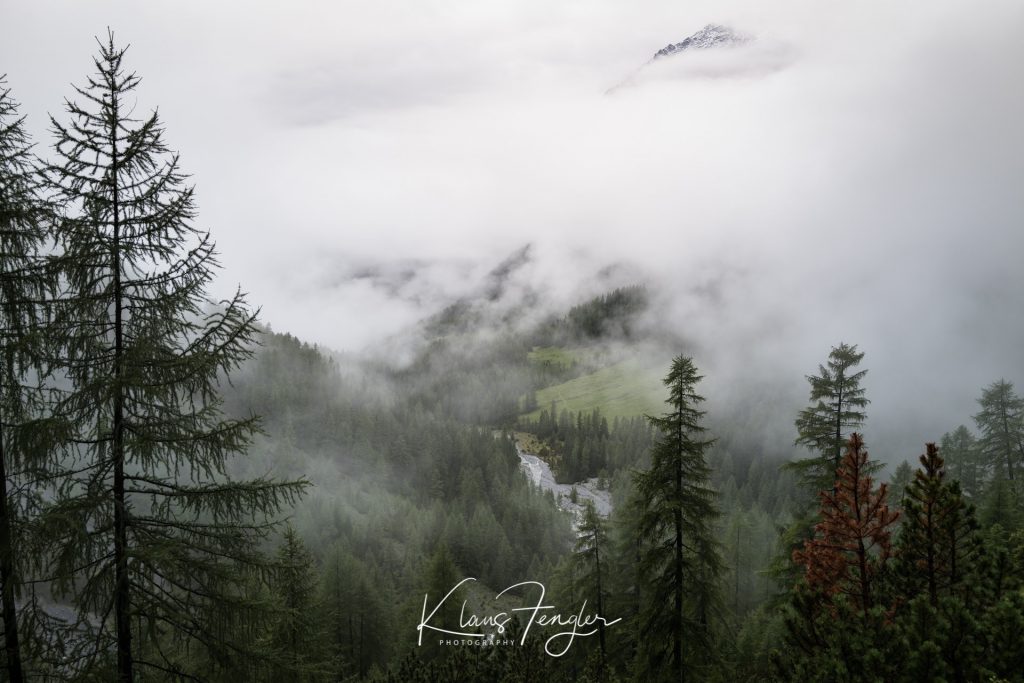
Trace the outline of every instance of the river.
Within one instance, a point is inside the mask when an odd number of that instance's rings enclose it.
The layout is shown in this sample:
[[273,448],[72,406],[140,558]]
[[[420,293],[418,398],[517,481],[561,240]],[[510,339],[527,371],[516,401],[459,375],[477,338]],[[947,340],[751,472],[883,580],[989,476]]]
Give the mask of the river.
[[[552,492],[560,509],[573,513],[574,518],[573,527],[577,529],[582,515],[584,500],[593,500],[596,512],[606,518],[612,510],[610,490],[597,488],[598,478],[592,478],[573,484],[561,484],[557,483],[549,465],[537,455],[524,452],[517,442],[516,446],[521,466],[534,484],[543,490]],[[577,503],[573,503],[571,497],[573,487],[577,493]]]

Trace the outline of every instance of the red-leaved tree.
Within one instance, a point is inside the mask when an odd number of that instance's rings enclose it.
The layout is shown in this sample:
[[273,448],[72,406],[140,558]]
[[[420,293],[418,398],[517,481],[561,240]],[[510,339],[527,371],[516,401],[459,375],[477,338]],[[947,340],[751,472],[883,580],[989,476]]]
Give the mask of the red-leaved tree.
[[886,485],[882,484],[875,490],[869,474],[868,455],[860,435],[854,432],[847,443],[846,451],[837,471],[837,478],[833,492],[820,492],[821,520],[816,526],[814,538],[805,542],[803,549],[794,551],[793,561],[805,567],[807,584],[811,589],[829,596],[844,595],[859,612],[866,612],[874,603],[876,577],[892,553],[892,526],[900,514],[886,506]]

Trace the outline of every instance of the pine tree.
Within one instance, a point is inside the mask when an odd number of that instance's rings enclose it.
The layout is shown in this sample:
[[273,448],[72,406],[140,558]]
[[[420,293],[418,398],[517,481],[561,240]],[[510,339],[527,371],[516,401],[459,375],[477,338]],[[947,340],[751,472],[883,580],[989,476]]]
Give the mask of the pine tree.
[[[680,356],[673,360],[670,372],[663,382],[669,389],[669,411],[661,417],[648,419],[662,435],[652,448],[650,469],[634,474],[634,482],[642,508],[638,528],[644,547],[640,568],[646,587],[641,618],[641,642],[649,672],[657,671],[667,663],[673,681],[683,680],[686,666],[710,650],[710,614],[717,599],[716,584],[723,566],[718,543],[714,537],[714,525],[720,514],[716,505],[716,493],[710,486],[706,452],[714,441],[703,437],[706,429],[699,423],[705,412],[698,408],[704,399],[694,391],[700,378],[691,358]],[[683,651],[684,643],[690,650],[688,658]]]
[[83,619],[96,632],[77,641],[84,650],[78,667],[108,677],[108,653],[115,654],[116,679],[128,683],[141,668],[187,676],[199,651],[220,662],[244,655],[244,646],[233,640],[233,626],[253,607],[244,595],[247,579],[268,565],[257,544],[274,526],[279,511],[300,497],[305,482],[235,481],[227,474],[230,457],[244,452],[257,425],[256,418],[224,419],[217,387],[223,377],[251,355],[256,322],[241,293],[215,304],[206,293],[218,265],[209,233],[192,225],[196,215],[193,192],[166,145],[156,111],[142,120],[133,118],[138,77],[123,70],[123,53],[110,33],[94,61],[96,72],[77,93],[85,104],[67,101],[68,125],[53,120],[57,162],[46,169],[52,190],[69,211],[58,225],[65,293],[55,311],[68,377],[74,387],[57,408],[76,428],[74,474],[61,482],[53,517],[54,567],[58,592],[72,596]]
[[859,429],[867,418],[864,410],[869,402],[860,384],[868,370],[854,371],[865,355],[857,350],[857,346],[842,343],[837,347],[833,347],[826,366],[819,366],[819,375],[806,377],[811,386],[810,397],[811,405],[800,412],[795,424],[799,434],[794,445],[803,445],[815,452],[816,456],[796,461],[791,466],[801,474],[803,484],[815,493],[832,487],[841,461],[848,431]]
[[1005,466],[1005,478],[1011,481],[1015,479],[1015,468],[1024,458],[1024,400],[1015,393],[1012,383],[1001,379],[983,390],[982,396],[978,401],[981,409],[974,419],[980,432],[979,448],[988,467],[996,478],[1003,475]]
[[958,483],[947,481],[944,461],[934,443],[929,443],[920,459],[921,466],[906,491],[902,525],[897,546],[897,581],[901,583],[900,594],[907,600],[924,593],[933,607],[938,605],[939,598],[959,588],[970,574],[980,549],[976,536],[977,525],[973,511],[964,501]]
[[978,680],[985,643],[982,624],[976,618],[984,613],[980,594],[974,588],[983,582],[979,573],[982,545],[972,507],[965,502],[957,481],[947,480],[943,458],[934,444],[927,444],[914,480],[906,490],[903,520],[896,546],[892,580],[893,593],[891,613],[902,636],[898,641],[910,645],[902,657],[908,675],[916,680]]

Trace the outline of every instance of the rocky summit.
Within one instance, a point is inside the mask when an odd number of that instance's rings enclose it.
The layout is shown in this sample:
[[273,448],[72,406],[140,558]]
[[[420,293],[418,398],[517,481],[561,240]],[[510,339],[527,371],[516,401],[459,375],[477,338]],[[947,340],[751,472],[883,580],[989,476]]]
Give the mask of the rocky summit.
[[737,33],[725,26],[713,24],[709,24],[701,30],[686,38],[681,42],[670,44],[655,53],[654,59],[660,58],[676,54],[687,49],[703,49],[721,46],[737,45],[749,42],[750,38]]

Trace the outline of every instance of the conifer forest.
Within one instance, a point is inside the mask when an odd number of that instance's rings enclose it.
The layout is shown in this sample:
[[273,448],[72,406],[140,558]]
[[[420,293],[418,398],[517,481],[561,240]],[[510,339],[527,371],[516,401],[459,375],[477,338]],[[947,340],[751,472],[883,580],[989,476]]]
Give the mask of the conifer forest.
[[0,682],[484,683],[1024,682],[1024,238],[1021,7],[1001,1],[984,13],[958,0],[914,9],[873,2],[856,7],[671,4],[423,3],[257,5],[32,3],[0,2],[0,293]]

